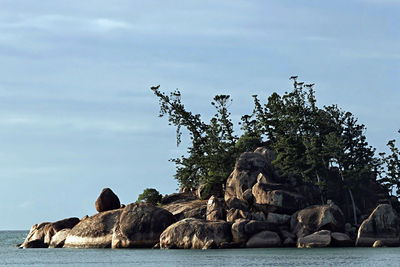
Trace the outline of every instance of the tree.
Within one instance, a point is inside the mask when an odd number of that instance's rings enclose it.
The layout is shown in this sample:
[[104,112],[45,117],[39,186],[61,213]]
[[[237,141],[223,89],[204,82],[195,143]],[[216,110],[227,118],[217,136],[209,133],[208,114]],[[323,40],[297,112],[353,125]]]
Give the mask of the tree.
[[[380,180],[382,184],[386,186],[386,187],[390,193],[396,192],[396,195],[400,196],[400,149],[396,145],[396,140],[392,140],[388,141],[387,146],[389,148],[390,154],[386,155],[385,153],[380,153],[382,161],[385,165],[384,172],[384,177]],[[400,129],[398,132],[400,133]]]
[[137,202],[144,202],[149,203],[153,205],[157,205],[161,202],[162,196],[156,189],[152,188],[146,188],[138,197]]
[[281,176],[281,181],[295,185],[303,183],[309,183],[317,185],[320,189],[322,202],[324,202],[327,181],[331,167],[337,167],[344,183],[352,196],[351,190],[357,191],[359,184],[366,179],[371,179],[379,170],[380,163],[375,156],[375,149],[368,145],[365,135],[366,127],[358,122],[352,113],[343,111],[335,105],[318,107],[313,84],[306,84],[297,81],[297,76],[293,76],[293,89],[281,95],[274,93],[269,96],[266,103],[262,104],[257,95],[253,95],[254,107],[251,114],[242,116],[240,124],[242,132],[239,138],[234,132],[228,107],[231,102],[229,95],[216,95],[211,104],[216,109],[216,113],[211,119],[209,123],[202,121],[200,115],[187,111],[181,101],[181,94],[178,89],[168,95],[160,91],[158,86],[150,88],[159,99],[160,105],[160,117],[167,116],[170,124],[176,126],[177,138],[177,145],[181,143],[182,127],[187,129],[191,142],[187,150],[187,155],[171,160],[178,166],[175,176],[181,187],[196,188],[201,184],[205,184],[208,190],[221,187],[233,169],[236,159],[240,153],[253,150],[258,146],[266,145],[275,152],[277,156],[273,163],[274,167],[280,170]]
[[168,95],[160,91],[158,86],[150,88],[159,99],[160,105],[160,117],[167,116],[170,125],[176,126],[177,141],[177,145],[181,144],[182,128],[185,128],[188,132],[191,143],[187,150],[187,154],[172,160],[177,166],[175,177],[181,187],[196,188],[201,184],[206,184],[205,191],[211,191],[215,190],[221,193],[222,185],[228,177],[234,166],[236,158],[240,153],[256,146],[254,141],[250,144],[242,139],[239,146],[235,146],[239,138],[234,133],[233,126],[228,109],[228,106],[231,101],[229,95],[216,95],[210,104],[216,109],[216,113],[211,119],[209,123],[202,122],[200,114],[194,114],[186,110],[185,106],[181,103],[181,94],[179,90],[174,91]]
[[369,176],[376,164],[375,151],[366,141],[364,125],[358,123],[357,119],[349,112],[344,112],[335,105],[318,108],[313,88],[314,84],[306,84],[297,81],[297,77],[293,76],[293,90],[282,95],[274,93],[269,97],[267,103],[262,105],[258,97],[254,96],[254,106],[253,113],[242,117],[242,123],[245,134],[258,135],[268,139],[271,147],[276,151],[277,157],[273,164],[282,171],[282,180],[293,184],[307,182],[320,186],[322,196],[326,188],[326,181],[331,167],[338,167],[344,183],[350,188],[354,189],[361,180]]

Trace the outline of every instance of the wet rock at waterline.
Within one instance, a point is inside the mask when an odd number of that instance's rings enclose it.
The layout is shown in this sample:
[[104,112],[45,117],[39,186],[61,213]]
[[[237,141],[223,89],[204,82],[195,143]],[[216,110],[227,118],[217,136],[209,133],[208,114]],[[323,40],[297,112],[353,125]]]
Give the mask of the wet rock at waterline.
[[322,230],[309,235],[298,238],[297,245],[298,248],[312,248],[327,247],[330,245],[331,241],[331,232],[327,230]]
[[262,248],[273,247],[277,247],[281,246],[281,240],[279,236],[276,232],[268,231],[263,231],[254,235],[247,241],[246,246],[248,248]]
[[49,245],[53,236],[58,232],[64,229],[69,229],[73,227],[80,222],[79,218],[73,217],[54,222],[53,223],[47,222],[33,225],[31,228],[29,233],[24,242],[19,246],[22,248],[47,248]]
[[160,235],[160,248],[175,248],[194,249],[211,248],[209,247],[217,248],[223,246],[223,244],[232,242],[231,226],[227,223],[222,221],[212,222],[206,222],[206,221],[193,218],[186,218],[171,225]]
[[161,233],[170,225],[175,222],[174,216],[166,210],[149,204],[141,203],[139,204],[133,203],[128,205],[124,208],[114,229],[112,240],[112,248],[133,248],[138,247],[142,248],[147,247],[152,247],[159,242]]
[[400,232],[399,219],[396,213],[393,209],[391,205],[387,204],[381,204],[376,208],[366,220],[365,219],[359,228],[356,243],[357,246],[372,246],[375,241],[379,240],[387,246],[398,246],[400,243],[399,239],[400,237]]
[[113,232],[115,225],[119,220],[119,218],[122,212],[122,209],[117,209],[99,213],[87,218],[76,225],[69,233],[65,241],[64,247],[73,248],[111,248]]
[[291,220],[291,231],[297,235],[297,237],[302,237],[311,234],[320,230],[327,230],[340,232],[344,232],[344,224],[345,220],[342,212],[338,206],[332,204],[330,205],[316,205],[308,207],[297,212],[292,215]]

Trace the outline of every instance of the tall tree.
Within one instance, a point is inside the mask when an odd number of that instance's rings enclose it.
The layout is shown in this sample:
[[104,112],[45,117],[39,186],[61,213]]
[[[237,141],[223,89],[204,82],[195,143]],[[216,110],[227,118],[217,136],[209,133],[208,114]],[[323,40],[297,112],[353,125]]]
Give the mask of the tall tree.
[[[386,186],[392,195],[394,191],[398,197],[400,194],[400,149],[396,145],[396,140],[392,140],[388,141],[387,146],[390,152],[387,156],[385,153],[381,153],[381,159],[385,165],[384,172],[382,179],[379,181]],[[398,132],[400,133],[400,129]]]

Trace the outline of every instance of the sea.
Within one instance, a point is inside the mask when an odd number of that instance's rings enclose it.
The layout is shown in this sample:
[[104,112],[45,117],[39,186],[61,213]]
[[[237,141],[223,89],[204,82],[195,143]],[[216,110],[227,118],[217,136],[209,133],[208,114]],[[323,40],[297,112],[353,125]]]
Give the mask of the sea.
[[227,266],[231,267],[256,266],[372,266],[400,266],[400,248],[331,248],[309,249],[283,248],[246,249],[187,250],[130,249],[19,249],[15,245],[22,243],[29,231],[0,231],[0,266],[138,266],[143,267],[152,266],[191,266]]

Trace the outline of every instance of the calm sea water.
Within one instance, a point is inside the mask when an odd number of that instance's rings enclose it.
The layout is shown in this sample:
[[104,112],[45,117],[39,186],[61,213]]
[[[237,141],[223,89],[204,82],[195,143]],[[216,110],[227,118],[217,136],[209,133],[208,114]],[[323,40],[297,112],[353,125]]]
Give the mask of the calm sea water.
[[314,249],[277,248],[271,249],[240,249],[218,250],[168,250],[134,249],[119,250],[103,249],[19,249],[14,246],[23,241],[28,231],[0,231],[0,265],[5,266],[9,265],[20,266],[55,266],[59,265],[70,266],[144,266],[227,266],[231,267],[240,266],[375,266],[400,266],[400,248],[336,248]]

